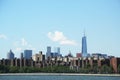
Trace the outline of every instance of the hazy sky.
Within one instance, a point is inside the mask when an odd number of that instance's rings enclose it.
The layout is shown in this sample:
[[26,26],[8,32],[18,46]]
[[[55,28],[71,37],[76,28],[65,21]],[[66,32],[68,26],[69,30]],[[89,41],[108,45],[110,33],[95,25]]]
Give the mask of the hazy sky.
[[70,50],[74,56],[77,52],[81,52],[81,41],[83,34],[85,28],[86,31],[88,50],[89,53],[104,53],[109,55],[120,56],[120,0],[0,0],[0,58],[6,58],[6,54],[11,48],[15,54],[16,58],[20,56],[20,52],[23,52],[24,49],[33,49],[33,54],[37,53],[42,50],[45,54],[46,52],[46,48],[47,46],[51,46],[54,51],[54,47],[60,47],[61,49],[61,53],[64,55],[68,54]]

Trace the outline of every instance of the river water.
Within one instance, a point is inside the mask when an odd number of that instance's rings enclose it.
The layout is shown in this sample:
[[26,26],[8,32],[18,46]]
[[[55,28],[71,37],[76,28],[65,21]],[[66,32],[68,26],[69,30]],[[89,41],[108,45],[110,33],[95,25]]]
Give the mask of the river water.
[[59,75],[55,76],[50,76],[52,75],[49,76],[45,76],[47,75],[41,76],[42,75],[38,76],[39,75],[31,76],[24,76],[22,75],[18,76],[20,75],[15,76],[11,75],[13,76],[0,76],[0,80],[120,80],[120,77],[116,77],[104,76],[62,76],[64,75],[57,76]]

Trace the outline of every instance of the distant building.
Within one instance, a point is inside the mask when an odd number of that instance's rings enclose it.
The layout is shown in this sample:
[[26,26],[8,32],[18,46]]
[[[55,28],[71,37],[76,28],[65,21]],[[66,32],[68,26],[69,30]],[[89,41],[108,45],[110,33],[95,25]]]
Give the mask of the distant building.
[[49,46],[47,47],[46,58],[50,57],[49,58],[59,57],[63,57],[62,56],[60,53],[60,47],[55,47],[54,52],[51,51],[51,47]]
[[24,50],[24,55],[22,56],[26,59],[31,59],[32,55],[32,50]]
[[101,55],[105,58],[109,58],[107,54],[103,54]]
[[55,47],[55,51],[51,53],[52,55],[52,57],[61,57],[60,51],[60,47]]
[[92,57],[97,58],[103,58],[108,59],[109,57],[108,58],[107,54],[95,53],[94,54],[93,52]]
[[97,58],[99,58],[103,55],[100,53],[94,53],[93,52],[92,57]]
[[67,57],[73,57],[72,53],[71,52],[70,50],[68,54],[69,55],[64,56]]
[[55,54],[56,52],[58,57],[60,54],[60,47],[56,47]]
[[14,54],[11,49],[10,52],[7,53],[7,59],[14,59]]
[[87,57],[87,43],[85,33],[84,36],[82,38],[82,57]]
[[23,59],[23,53],[20,54],[20,59]]
[[51,47],[49,46],[47,47],[46,58],[51,57]]
[[76,56],[78,58],[82,57],[82,54],[81,53],[77,53]]
[[60,47],[57,48],[57,52],[60,56]]
[[45,60],[45,55],[42,54],[42,51],[40,51],[39,54],[36,54],[32,56],[33,61],[41,61]]

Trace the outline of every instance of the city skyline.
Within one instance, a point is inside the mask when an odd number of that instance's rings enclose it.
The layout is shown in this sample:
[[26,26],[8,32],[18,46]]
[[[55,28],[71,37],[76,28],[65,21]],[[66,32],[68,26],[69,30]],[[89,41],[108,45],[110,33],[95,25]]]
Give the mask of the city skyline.
[[44,55],[46,52],[46,47],[49,46],[56,47],[56,46],[61,48],[61,54],[64,55],[68,54],[70,49],[70,51],[75,57],[76,53],[80,53],[82,49],[81,50],[82,44],[81,45],[83,33],[84,28],[86,29],[87,43],[87,49],[88,53],[104,53],[109,55],[113,55],[119,57],[120,55],[120,48],[119,50],[120,42],[120,11],[120,1],[116,0],[104,0],[94,1],[96,0],[88,1],[90,0],[82,1],[77,0],[75,1],[63,0],[59,1],[51,0],[53,1],[45,0],[47,1],[43,1],[35,0],[37,1],[25,0],[18,1],[10,0],[12,1],[6,0],[1,0],[0,3],[0,45],[1,43],[0,50],[0,58],[6,58],[7,51],[8,53],[11,48],[14,53],[15,53],[15,57],[19,57],[21,52],[26,49],[32,49],[34,55],[36,52],[43,51]]

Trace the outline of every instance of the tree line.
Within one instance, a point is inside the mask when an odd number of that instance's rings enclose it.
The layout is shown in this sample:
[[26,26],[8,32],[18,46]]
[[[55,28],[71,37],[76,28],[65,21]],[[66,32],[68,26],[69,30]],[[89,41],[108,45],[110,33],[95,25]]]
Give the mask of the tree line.
[[[98,74],[96,73],[103,74],[110,74],[114,73],[113,68],[109,66],[105,65],[101,66],[103,67],[97,67],[99,66],[95,65],[91,68],[91,66],[90,65],[86,65],[84,68],[80,68],[76,69],[78,68],[72,69],[71,70],[69,66],[48,66],[43,68],[33,67],[29,67],[25,66],[27,67],[22,67],[10,66],[0,65],[0,73],[85,73]],[[120,73],[120,64],[118,67],[118,73]]]

